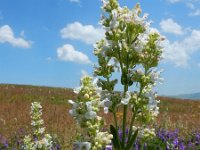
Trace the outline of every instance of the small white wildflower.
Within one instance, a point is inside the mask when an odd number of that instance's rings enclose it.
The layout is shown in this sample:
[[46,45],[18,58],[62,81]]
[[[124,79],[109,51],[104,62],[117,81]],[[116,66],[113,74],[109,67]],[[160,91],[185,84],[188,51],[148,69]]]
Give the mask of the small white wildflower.
[[73,150],[90,150],[91,148],[91,143],[87,142],[74,142],[73,145]]
[[89,111],[85,113],[85,118],[88,119],[93,119],[97,116],[96,112],[92,111]]
[[110,106],[112,105],[112,101],[111,101],[107,98],[104,99],[104,100],[100,102],[100,106],[103,107],[104,107],[104,113],[106,113],[107,114]]
[[76,87],[78,88],[74,88],[73,92],[76,94],[78,94],[80,92],[81,88],[82,87]]
[[73,108],[77,108],[78,106],[78,104],[72,100],[68,100],[68,103],[74,106],[73,107]]
[[110,23],[110,29],[113,29],[118,27],[119,23],[117,20],[118,14],[116,9],[115,9],[113,10],[112,11],[112,19]]
[[125,96],[126,97],[122,98],[121,102],[123,105],[127,105],[129,102],[131,98],[131,94],[130,91],[127,91]]
[[157,83],[162,84],[164,79],[162,78],[160,78],[160,74],[161,74],[163,70],[159,71],[154,70],[150,73],[150,77],[153,82],[159,82]]

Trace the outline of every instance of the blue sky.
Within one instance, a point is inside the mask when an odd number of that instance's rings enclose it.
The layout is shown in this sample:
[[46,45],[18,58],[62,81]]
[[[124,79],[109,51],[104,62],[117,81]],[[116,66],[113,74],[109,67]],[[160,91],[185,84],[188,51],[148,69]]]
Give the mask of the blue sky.
[[[101,15],[101,0],[19,0],[15,1],[11,0],[0,0],[0,83],[7,83],[26,84],[65,87],[75,87],[79,85],[80,77],[86,72],[91,75],[93,70],[92,64],[96,62],[96,58],[92,54],[95,41],[103,38],[103,30],[98,23]],[[149,14],[149,19],[153,21],[152,27],[157,28],[166,38],[164,53],[164,58],[158,67],[165,69],[161,76],[165,79],[163,84],[157,87],[158,93],[162,95],[170,95],[186,93],[200,92],[200,4],[200,0],[153,0],[149,1],[145,0],[138,1],[128,0],[120,0],[120,5],[126,5],[130,8],[133,8],[136,2],[140,2],[143,12]]]

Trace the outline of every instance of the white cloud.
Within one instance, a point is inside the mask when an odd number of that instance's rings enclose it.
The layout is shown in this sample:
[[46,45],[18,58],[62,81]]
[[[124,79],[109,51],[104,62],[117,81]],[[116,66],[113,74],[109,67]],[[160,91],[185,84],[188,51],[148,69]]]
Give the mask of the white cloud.
[[183,33],[182,27],[172,19],[171,18],[167,18],[169,19],[163,20],[161,21],[160,24],[161,29],[163,32],[170,33],[177,35],[182,35]]
[[186,67],[188,66],[188,62],[190,59],[191,55],[198,51],[200,51],[200,30],[192,30],[190,35],[185,37],[183,40],[179,41],[171,42],[167,40],[166,41],[164,44],[164,57],[166,61],[169,61],[175,63],[176,66],[181,67]]
[[93,44],[98,40],[100,40],[103,36],[104,38],[104,30],[101,28],[95,28],[94,26],[90,25],[82,25],[82,24],[78,22],[73,22],[75,23],[69,24],[64,28],[61,30],[61,34],[62,38],[78,40],[80,40],[86,43],[87,44]]
[[192,16],[200,16],[200,9],[197,9],[191,12],[190,13],[189,15]]
[[88,56],[83,53],[79,51],[78,50],[77,52],[73,46],[69,44],[66,44],[61,47],[57,49],[57,56],[60,60],[65,61],[69,61],[81,64],[87,64],[91,63],[91,62],[88,57]]
[[186,6],[190,9],[189,16],[200,16],[200,8],[199,10],[200,4],[200,0],[190,0],[186,2]]
[[182,1],[180,0],[166,0],[171,3],[176,3]]
[[8,43],[15,47],[28,48],[32,47],[31,46],[32,41],[31,43],[31,41],[27,41],[24,39],[20,37],[18,38],[15,37],[13,32],[10,26],[6,25],[5,25],[1,27],[0,28],[0,43]]
[[80,3],[80,0],[70,0],[70,2]]

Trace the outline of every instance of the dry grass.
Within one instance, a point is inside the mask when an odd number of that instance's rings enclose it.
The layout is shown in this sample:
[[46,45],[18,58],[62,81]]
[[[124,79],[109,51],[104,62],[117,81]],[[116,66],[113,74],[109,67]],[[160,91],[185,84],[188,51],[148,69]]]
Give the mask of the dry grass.
[[[63,141],[60,142],[66,143],[66,148],[68,143],[70,143],[75,134],[75,123],[72,117],[68,113],[70,105],[66,103],[68,99],[75,99],[75,96],[72,91],[73,90],[60,88],[38,87],[30,86],[8,85],[0,85],[0,133],[10,138],[19,128],[24,128],[30,131],[30,118],[29,114],[30,110],[30,105],[31,101],[41,101],[43,108],[43,117],[45,121],[45,125],[49,133],[53,134],[57,134]],[[158,97],[161,101],[160,106],[160,114],[157,123],[170,129],[174,129],[178,127],[183,132],[187,132],[199,128],[200,120],[200,101],[182,100],[163,97]],[[106,119],[108,123],[112,122],[112,116],[107,114]]]
[[0,85],[0,134],[2,134],[8,138],[13,136],[20,128],[26,129],[28,132],[31,130],[30,125],[30,106],[32,101],[40,101],[43,107],[43,117],[47,131],[48,132],[53,134],[57,134],[62,139],[61,143],[69,143],[74,134],[74,128],[75,124],[73,118],[68,114],[69,106],[67,102],[68,99],[74,99],[75,95],[73,94],[72,90],[68,89],[57,88],[39,87],[30,86],[6,85]]
[[199,129],[200,119],[200,101],[186,100],[175,99],[175,98],[160,97],[159,99],[161,100],[160,109],[160,114],[158,120],[159,124],[171,129],[179,128],[181,132],[187,134],[187,132],[190,132],[194,130]]

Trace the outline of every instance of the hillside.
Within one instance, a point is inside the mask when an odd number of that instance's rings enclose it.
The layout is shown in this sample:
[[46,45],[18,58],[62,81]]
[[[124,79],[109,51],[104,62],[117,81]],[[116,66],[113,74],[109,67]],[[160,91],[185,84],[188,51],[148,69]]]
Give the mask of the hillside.
[[[30,103],[33,101],[41,101],[44,109],[44,115],[45,123],[47,126],[47,130],[51,132],[65,137],[64,140],[70,140],[69,133],[73,135],[74,133],[74,122],[72,117],[68,113],[70,106],[66,101],[70,99],[75,99],[76,95],[73,93],[72,89],[62,88],[44,87],[38,86],[20,85],[0,84],[0,133],[4,133],[8,134],[12,132],[16,132],[16,129],[23,128],[29,128],[30,116],[29,117],[30,107]],[[174,129],[178,127],[180,130],[184,132],[198,128],[200,123],[200,101],[182,100],[174,98],[164,97],[158,97],[161,101],[159,105],[160,109],[160,113],[157,122],[157,126],[165,126],[165,128]],[[106,116],[106,121],[112,122],[112,115],[110,114],[106,115],[102,113],[102,115]]]
[[57,103],[67,103],[67,100],[75,97],[75,95],[72,90],[73,89],[65,88],[61,88],[49,87],[41,86],[23,85],[5,84],[0,84],[0,101],[5,101],[3,102],[10,101],[8,102],[21,101],[29,101],[27,102],[36,101],[41,101],[53,103],[59,104]]
[[200,92],[197,93],[185,94],[184,94],[172,96],[173,97],[183,99],[187,99],[196,100],[200,100]]

